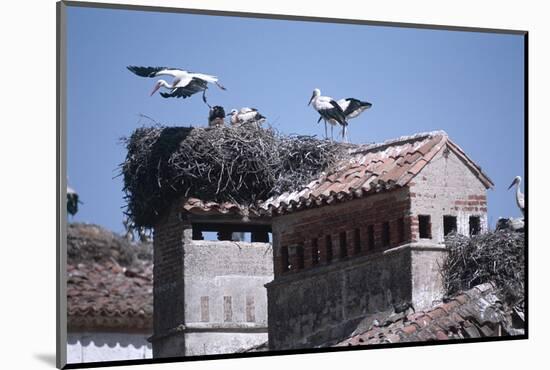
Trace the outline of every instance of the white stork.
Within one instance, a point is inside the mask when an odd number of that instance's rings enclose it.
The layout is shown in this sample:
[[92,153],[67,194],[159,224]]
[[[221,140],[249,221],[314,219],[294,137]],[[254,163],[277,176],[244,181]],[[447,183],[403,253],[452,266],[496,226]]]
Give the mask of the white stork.
[[331,124],[331,137],[333,137],[333,127],[336,123],[344,127],[343,133],[345,133],[345,128],[348,124],[343,110],[342,109],[339,104],[330,97],[325,96],[321,96],[321,91],[317,88],[314,90],[308,105],[312,104],[313,108],[320,114],[321,118],[325,120],[325,137],[327,137],[327,128],[326,123]]
[[127,69],[141,77],[148,77],[152,78],[160,76],[171,76],[173,79],[171,84],[161,79],[157,81],[150,95],[152,96],[156,91],[163,87],[171,91],[167,93],[161,91],[160,95],[164,98],[174,97],[177,98],[186,98],[198,92],[203,91],[202,99],[210,107],[206,99],[206,95],[207,83],[213,83],[221,89],[226,90],[218,81],[218,77],[200,73],[195,73],[175,68],[159,67],[150,67],[128,66]]
[[524,195],[520,190],[521,177],[520,176],[516,176],[511,184],[508,189],[511,189],[515,184],[516,186],[516,202],[522,213],[524,216]]
[[[345,98],[337,101],[337,103],[342,109],[347,120],[352,119],[357,117],[364,111],[372,107],[371,103],[353,98]],[[343,137],[346,138],[347,133],[346,126],[343,126]],[[329,123],[332,125],[336,125],[338,123],[332,119],[328,119]],[[317,122],[319,123],[323,118],[321,115]]]
[[244,107],[239,110],[232,109],[229,115],[231,116],[230,121],[231,125],[234,126],[241,124],[254,123],[262,124],[264,120],[265,122],[265,117],[259,113],[257,109],[253,108]]

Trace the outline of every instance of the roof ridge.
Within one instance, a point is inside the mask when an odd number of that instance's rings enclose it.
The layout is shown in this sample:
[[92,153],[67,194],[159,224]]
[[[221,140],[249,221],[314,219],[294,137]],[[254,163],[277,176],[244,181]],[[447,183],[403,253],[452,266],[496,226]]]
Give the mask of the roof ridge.
[[360,145],[358,149],[349,154],[357,154],[366,153],[371,151],[380,150],[384,148],[398,144],[402,144],[408,142],[420,141],[421,140],[429,137],[442,136],[449,137],[445,130],[434,130],[436,131],[423,132],[410,135],[400,136],[401,137],[386,140],[380,143],[364,144]]

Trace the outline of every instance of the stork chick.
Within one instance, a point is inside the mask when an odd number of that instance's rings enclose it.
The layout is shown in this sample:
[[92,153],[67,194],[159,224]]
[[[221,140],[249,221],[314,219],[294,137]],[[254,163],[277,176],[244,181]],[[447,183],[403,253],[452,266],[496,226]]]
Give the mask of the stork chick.
[[232,109],[229,115],[231,116],[230,121],[231,125],[234,126],[251,123],[262,124],[265,120],[267,118],[260,114],[257,109],[253,108],[244,107],[239,110]]
[[216,127],[223,126],[225,122],[224,121],[225,116],[226,116],[224,108],[220,106],[215,106],[210,109],[209,113],[208,124],[209,127]]

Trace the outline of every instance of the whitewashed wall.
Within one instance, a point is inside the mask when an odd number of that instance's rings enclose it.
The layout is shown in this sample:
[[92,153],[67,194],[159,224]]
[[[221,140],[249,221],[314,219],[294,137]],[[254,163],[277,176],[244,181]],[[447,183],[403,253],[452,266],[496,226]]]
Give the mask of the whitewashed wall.
[[139,333],[134,333],[96,332],[74,332],[68,333],[67,348],[67,363],[74,363],[124,360],[152,358],[152,348],[150,343],[145,339],[151,334]]

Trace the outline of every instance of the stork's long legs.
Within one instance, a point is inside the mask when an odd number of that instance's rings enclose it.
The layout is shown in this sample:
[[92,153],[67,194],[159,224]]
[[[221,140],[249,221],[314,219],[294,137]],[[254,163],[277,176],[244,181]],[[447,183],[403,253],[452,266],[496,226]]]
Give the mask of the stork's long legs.
[[331,125],[331,139],[334,140],[333,133],[333,131],[334,125]]
[[203,91],[202,98],[203,102],[210,108],[212,108],[207,101],[206,96],[206,87]]
[[342,127],[342,136],[343,142],[347,143],[348,142],[346,126],[344,124]]
[[328,139],[327,122],[326,119],[324,119],[325,131],[325,139]]

